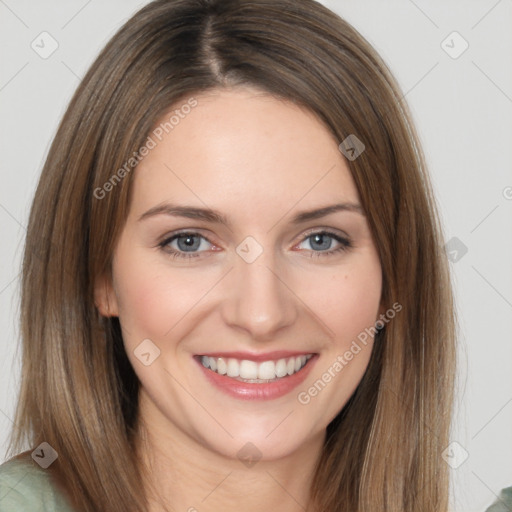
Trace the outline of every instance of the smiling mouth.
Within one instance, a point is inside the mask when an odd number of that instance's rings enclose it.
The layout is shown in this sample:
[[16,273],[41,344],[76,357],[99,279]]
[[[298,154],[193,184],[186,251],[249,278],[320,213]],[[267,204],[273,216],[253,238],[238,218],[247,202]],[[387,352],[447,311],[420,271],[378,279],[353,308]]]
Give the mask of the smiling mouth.
[[226,376],[238,381],[248,383],[268,383],[278,381],[301,371],[314,354],[303,355],[259,362],[248,360],[231,358],[213,357],[203,355],[196,356],[204,367],[220,375]]

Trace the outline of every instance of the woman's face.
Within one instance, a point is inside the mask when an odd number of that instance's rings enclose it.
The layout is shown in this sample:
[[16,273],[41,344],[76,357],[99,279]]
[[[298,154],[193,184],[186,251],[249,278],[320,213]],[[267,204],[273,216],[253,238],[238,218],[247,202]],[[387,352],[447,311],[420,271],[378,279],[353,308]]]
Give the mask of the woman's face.
[[[131,208],[113,257],[113,283],[97,287],[97,302],[103,314],[119,316],[127,354],[141,383],[140,403],[143,420],[159,432],[186,439],[230,458],[246,456],[274,460],[324,436],[325,428],[349,400],[366,370],[374,339],[364,330],[373,327],[380,314],[381,266],[350,172],[335,139],[312,113],[249,88],[217,91],[195,97],[198,105],[180,116],[179,122],[151,136],[156,144],[135,170]],[[324,208],[342,204],[346,206],[323,213]]]

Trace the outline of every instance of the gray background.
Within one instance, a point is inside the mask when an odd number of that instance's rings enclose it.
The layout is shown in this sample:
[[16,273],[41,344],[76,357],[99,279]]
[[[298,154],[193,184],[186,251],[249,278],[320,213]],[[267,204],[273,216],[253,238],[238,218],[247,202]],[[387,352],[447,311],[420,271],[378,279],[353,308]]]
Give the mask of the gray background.
[[[453,509],[457,511],[483,511],[495,498],[501,488],[512,485],[512,226],[512,61],[511,0],[451,1],[396,0],[387,2],[326,0],[322,2],[353,24],[377,49],[397,77],[413,113],[428,162],[450,248],[460,323],[458,395],[453,443],[445,453],[453,478]],[[38,0],[0,0],[0,133],[1,155],[0,206],[0,327],[2,332],[0,366],[0,462],[5,459],[7,435],[11,427],[19,377],[18,329],[17,324],[20,258],[30,203],[47,150],[66,105],[84,73],[102,47],[124,21],[146,2],[131,0]],[[48,58],[42,58],[30,45],[39,45],[38,52],[51,50],[51,40],[40,34],[46,30],[59,46]],[[466,40],[468,49],[460,54]]]

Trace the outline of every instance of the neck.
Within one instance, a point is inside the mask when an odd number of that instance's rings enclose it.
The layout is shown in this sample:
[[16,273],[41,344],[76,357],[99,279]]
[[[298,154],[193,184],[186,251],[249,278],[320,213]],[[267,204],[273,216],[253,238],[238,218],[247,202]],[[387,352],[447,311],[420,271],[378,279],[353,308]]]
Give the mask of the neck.
[[315,468],[324,443],[325,431],[301,445],[299,449],[279,459],[264,457],[256,461],[240,460],[236,453],[229,457],[211,450],[192,435],[155,414],[144,414],[145,408],[141,402],[137,442],[137,452],[140,456],[149,500],[149,512],[172,512],[176,511],[199,512],[239,512],[242,506],[244,512],[259,512],[276,509],[282,512],[306,512]]

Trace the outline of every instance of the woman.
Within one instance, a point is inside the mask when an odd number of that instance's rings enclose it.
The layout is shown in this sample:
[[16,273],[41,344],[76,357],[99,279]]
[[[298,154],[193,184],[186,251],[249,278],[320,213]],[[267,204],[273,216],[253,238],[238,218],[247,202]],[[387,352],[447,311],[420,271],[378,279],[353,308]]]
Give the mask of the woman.
[[47,510],[104,511],[222,510],[347,511],[446,511],[448,507],[448,468],[441,456],[449,442],[454,369],[454,310],[440,224],[420,146],[399,87],[376,52],[350,25],[313,0],[156,0],[143,8],[112,38],[82,81],[63,119],[44,166],[30,216],[23,267],[22,290],[23,372],[12,453],[18,453],[26,440],[32,448],[1,466],[4,510],[30,510],[44,503]]

